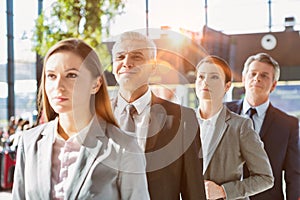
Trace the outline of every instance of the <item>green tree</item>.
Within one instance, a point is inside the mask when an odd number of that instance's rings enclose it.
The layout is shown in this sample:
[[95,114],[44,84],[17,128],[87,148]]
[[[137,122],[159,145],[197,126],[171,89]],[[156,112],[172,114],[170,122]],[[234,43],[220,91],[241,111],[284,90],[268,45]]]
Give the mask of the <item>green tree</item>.
[[63,39],[71,37],[82,39],[94,48],[98,53],[103,64],[110,63],[110,57],[105,45],[102,44],[102,34],[106,34],[109,35],[109,25],[116,15],[122,13],[124,6],[124,1],[120,0],[58,0],[52,4],[51,9],[47,9],[40,15],[36,21],[33,37],[33,41],[34,45],[33,48],[39,55],[43,57],[51,46]]

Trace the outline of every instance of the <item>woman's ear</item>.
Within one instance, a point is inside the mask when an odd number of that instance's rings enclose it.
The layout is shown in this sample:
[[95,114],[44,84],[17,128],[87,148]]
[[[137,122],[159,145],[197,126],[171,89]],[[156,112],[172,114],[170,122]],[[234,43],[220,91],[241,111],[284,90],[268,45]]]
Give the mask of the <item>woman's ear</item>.
[[231,85],[231,83],[233,82],[229,81],[225,84],[225,92],[226,92],[230,89]]
[[102,81],[103,81],[101,76],[99,76],[94,80],[93,84],[91,94],[96,94],[99,90],[102,85]]

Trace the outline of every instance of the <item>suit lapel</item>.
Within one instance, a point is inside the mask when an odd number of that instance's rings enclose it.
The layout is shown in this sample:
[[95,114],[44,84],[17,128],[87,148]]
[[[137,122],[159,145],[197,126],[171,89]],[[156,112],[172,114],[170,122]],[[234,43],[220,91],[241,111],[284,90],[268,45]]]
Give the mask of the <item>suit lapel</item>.
[[[96,157],[98,161],[100,159],[98,156],[103,143],[99,140],[100,137],[104,138],[105,136],[106,127],[106,123],[102,120],[95,118],[91,126],[87,136],[83,142],[80,152],[75,165],[74,171],[73,178],[70,182],[70,186],[68,190],[66,192],[66,198],[64,199],[77,199],[77,197],[86,177],[87,176],[89,171],[96,159]],[[104,156],[107,157],[106,153]]]
[[268,130],[272,123],[275,116],[274,109],[272,105],[271,106],[271,102],[266,112],[264,121],[263,122],[261,129],[259,134],[261,138],[263,138],[267,132],[266,130]]
[[172,125],[172,117],[168,116],[167,115],[165,108],[162,105],[158,104],[153,104],[151,105],[150,114],[150,121],[149,125],[148,130],[146,145],[146,152],[154,148],[158,137],[159,137],[159,133],[162,131],[167,121],[167,124],[171,123]]
[[39,188],[41,196],[40,195],[41,199],[50,199],[51,195],[51,177],[52,173],[51,172],[52,164],[51,159],[52,161],[52,153],[54,138],[55,129],[56,125],[55,121],[53,121],[48,124],[45,128],[41,134],[42,134],[42,138],[37,144],[38,148],[37,155],[37,176],[38,184],[37,184]]
[[228,125],[227,123],[224,123],[224,121],[227,121],[230,116],[228,115],[227,114],[227,110],[225,106],[224,106],[216,122],[216,124],[214,132],[210,134],[213,134],[212,139],[209,144],[201,144],[204,145],[208,145],[210,146],[205,148],[208,148],[208,152],[206,156],[206,160],[204,163],[203,169],[204,173],[205,173],[214,154],[224,134],[226,129],[227,129]]

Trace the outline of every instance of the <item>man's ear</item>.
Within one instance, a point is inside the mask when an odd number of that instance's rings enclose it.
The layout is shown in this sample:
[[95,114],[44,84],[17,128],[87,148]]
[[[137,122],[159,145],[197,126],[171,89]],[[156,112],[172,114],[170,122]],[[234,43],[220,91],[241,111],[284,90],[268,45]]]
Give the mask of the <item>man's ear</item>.
[[102,85],[102,83],[103,81],[101,76],[98,76],[94,81],[92,88],[91,94],[96,94],[99,90]]
[[277,83],[277,81],[274,81],[271,88],[270,93],[272,93],[276,87]]
[[244,87],[245,85],[245,78],[246,77],[242,76],[242,83]]
[[152,75],[156,73],[157,67],[157,61],[154,59],[153,59],[149,61],[150,66],[151,64],[152,70],[152,74],[151,72]]

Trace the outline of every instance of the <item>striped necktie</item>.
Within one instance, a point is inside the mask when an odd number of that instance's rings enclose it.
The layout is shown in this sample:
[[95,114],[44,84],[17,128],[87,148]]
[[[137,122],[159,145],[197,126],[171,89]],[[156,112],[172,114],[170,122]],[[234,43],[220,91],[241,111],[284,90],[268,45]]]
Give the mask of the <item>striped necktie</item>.
[[126,115],[124,120],[122,124],[123,124],[123,130],[131,132],[135,132],[135,125],[133,117],[133,115],[136,111],[136,107],[135,109],[134,105],[128,104],[125,109]]

